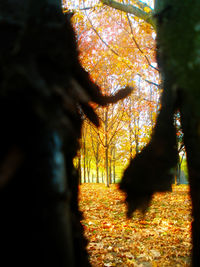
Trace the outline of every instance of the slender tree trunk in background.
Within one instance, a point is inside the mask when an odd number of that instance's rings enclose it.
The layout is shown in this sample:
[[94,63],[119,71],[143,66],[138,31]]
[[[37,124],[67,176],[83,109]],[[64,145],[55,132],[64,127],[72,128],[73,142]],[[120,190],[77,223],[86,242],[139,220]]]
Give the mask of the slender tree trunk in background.
[[109,164],[109,183],[112,184],[112,146],[110,150]]
[[85,141],[84,139],[82,143],[83,147],[83,153],[82,157],[83,161],[83,183],[86,183],[86,146]]
[[134,131],[135,147],[135,154],[137,155],[139,152],[139,123],[140,119],[138,115],[137,119],[134,115]]
[[105,164],[106,178],[106,185],[108,188],[110,184],[109,181],[109,169],[108,154],[108,148],[106,145],[105,150]]
[[110,148],[110,184],[115,183],[114,180],[114,163],[115,165],[114,159],[115,147],[113,144]]
[[106,113],[104,113],[105,117],[105,127],[104,125],[105,129],[105,163],[106,179],[106,186],[109,187],[109,158],[107,157],[109,157],[108,153],[109,153],[108,149],[109,151],[108,136],[108,107],[106,107],[104,112]]
[[81,164],[81,154],[79,150],[78,155],[78,166],[79,180],[79,184],[82,184],[82,177]]
[[87,157],[89,156],[87,155],[86,165],[87,167],[86,166],[87,170],[88,183],[92,182],[90,180],[90,169],[91,165],[90,167],[91,163],[91,158]]
[[133,134],[132,125],[132,100],[130,95],[129,100],[130,100],[129,107],[129,126],[128,124],[129,130],[129,140],[130,148],[129,152],[130,156],[129,155],[130,159],[131,160],[133,156],[133,149],[132,142],[133,142],[132,138]]
[[132,139],[132,130],[130,126],[130,123],[129,126],[129,142],[130,146],[129,153],[129,158],[132,159],[133,155]]
[[[153,130],[153,125],[154,127],[152,112],[152,108],[150,108],[150,114],[149,114],[151,125],[150,123],[151,127],[151,133]],[[151,84],[150,87],[150,102],[153,101],[153,89]]]
[[102,183],[104,183],[104,172],[102,170]]
[[116,162],[115,153],[115,147],[114,145],[113,152],[113,183],[115,184],[116,183],[116,179],[115,166],[115,160]]
[[176,176],[176,184],[178,184],[179,185],[181,181],[181,168],[182,158],[181,160],[180,156],[179,154],[177,165]]
[[[140,126],[140,116],[137,115],[136,117],[134,114],[134,122],[135,128],[134,126],[135,142],[135,152],[137,156],[139,152],[139,142]],[[138,96],[140,99],[141,95],[141,77],[139,77],[139,81],[138,90],[139,96]]]
[[95,157],[96,167],[96,183],[99,183],[99,160],[100,162],[99,155],[99,147],[100,145],[98,140],[97,142],[96,153]]
[[175,185],[179,185],[180,183],[180,177],[181,171],[181,167],[180,154],[178,157],[177,167],[176,165],[175,179]]
[[96,170],[96,183],[99,183],[99,167],[97,165]]
[[94,138],[94,137],[92,133],[92,128],[90,124],[90,135],[92,143],[92,147],[95,160],[96,170],[96,183],[99,183],[99,160],[100,162],[99,155],[99,149],[100,143],[98,135],[97,136],[95,141]]
[[83,183],[86,183],[87,165],[87,149],[86,145],[87,139],[86,137],[88,133],[88,129],[87,127],[83,127],[82,134],[81,142],[82,144],[82,150],[81,148],[82,153],[83,167]]

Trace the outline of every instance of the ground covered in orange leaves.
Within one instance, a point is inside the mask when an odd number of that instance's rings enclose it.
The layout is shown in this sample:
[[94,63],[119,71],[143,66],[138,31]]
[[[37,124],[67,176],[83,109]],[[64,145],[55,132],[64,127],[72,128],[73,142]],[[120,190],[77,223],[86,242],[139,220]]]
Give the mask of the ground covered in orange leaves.
[[191,244],[191,236],[190,232],[191,228],[191,204],[188,192],[188,186],[175,186],[172,193],[160,193],[155,195],[153,199],[152,204],[145,216],[142,216],[139,212],[135,212],[132,219],[126,219],[126,207],[124,203],[124,195],[118,190],[116,185],[113,185],[109,188],[101,184],[84,184],[80,186],[80,207],[84,214],[84,219],[82,223],[85,229],[85,234],[89,241],[88,250],[92,266],[138,266],[142,267],[171,266],[190,266]]

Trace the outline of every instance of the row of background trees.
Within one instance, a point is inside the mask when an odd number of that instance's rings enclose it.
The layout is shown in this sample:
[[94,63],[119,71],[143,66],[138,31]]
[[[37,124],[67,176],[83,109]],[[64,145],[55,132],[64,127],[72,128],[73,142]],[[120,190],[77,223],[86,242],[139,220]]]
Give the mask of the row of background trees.
[[[75,12],[73,19],[74,26],[76,30],[81,62],[84,67],[91,75],[91,79],[98,84],[99,84],[105,94],[112,94],[120,88],[124,87],[128,84],[134,87],[134,92],[126,99],[114,105],[110,105],[103,108],[96,106],[95,108],[101,122],[101,126],[97,129],[85,118],[81,142],[81,148],[75,161],[75,165],[79,166],[81,182],[104,182],[108,187],[110,183],[118,182],[122,174],[130,159],[140,152],[143,147],[149,140],[159,108],[159,98],[161,91],[159,75],[155,56],[156,50],[155,42],[156,32],[152,17],[153,11],[153,1],[146,1],[146,4],[136,0],[134,1],[119,1],[123,7],[132,7],[142,11],[143,17],[139,13],[123,12],[104,5],[102,3],[115,4],[115,1],[63,1],[63,5],[64,11],[71,10]],[[183,150],[181,130],[178,137],[180,142],[180,152]],[[180,176],[180,163],[178,168]]]

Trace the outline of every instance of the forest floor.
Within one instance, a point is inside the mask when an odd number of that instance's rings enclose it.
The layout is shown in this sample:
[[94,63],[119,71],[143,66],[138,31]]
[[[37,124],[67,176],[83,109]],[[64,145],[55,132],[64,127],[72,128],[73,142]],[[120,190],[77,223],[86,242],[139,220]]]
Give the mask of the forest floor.
[[84,227],[86,236],[89,241],[88,250],[92,266],[127,266],[148,267],[179,266],[181,267],[190,265],[191,245],[191,203],[189,195],[189,186],[174,186],[172,193],[159,193],[154,196],[152,203],[145,216],[136,211],[132,219],[126,219],[126,206],[124,203],[124,194],[117,189],[117,185],[111,185],[108,189],[105,185],[99,184],[84,184],[80,186],[80,207],[84,214],[84,219],[82,223]]

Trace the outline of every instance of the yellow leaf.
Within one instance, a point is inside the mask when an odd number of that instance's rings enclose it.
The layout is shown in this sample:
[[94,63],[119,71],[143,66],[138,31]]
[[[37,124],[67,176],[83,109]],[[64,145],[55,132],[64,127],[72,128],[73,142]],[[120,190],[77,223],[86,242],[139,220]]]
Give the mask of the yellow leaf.
[[145,7],[144,10],[145,12],[150,13],[151,11],[152,10],[148,7]]

